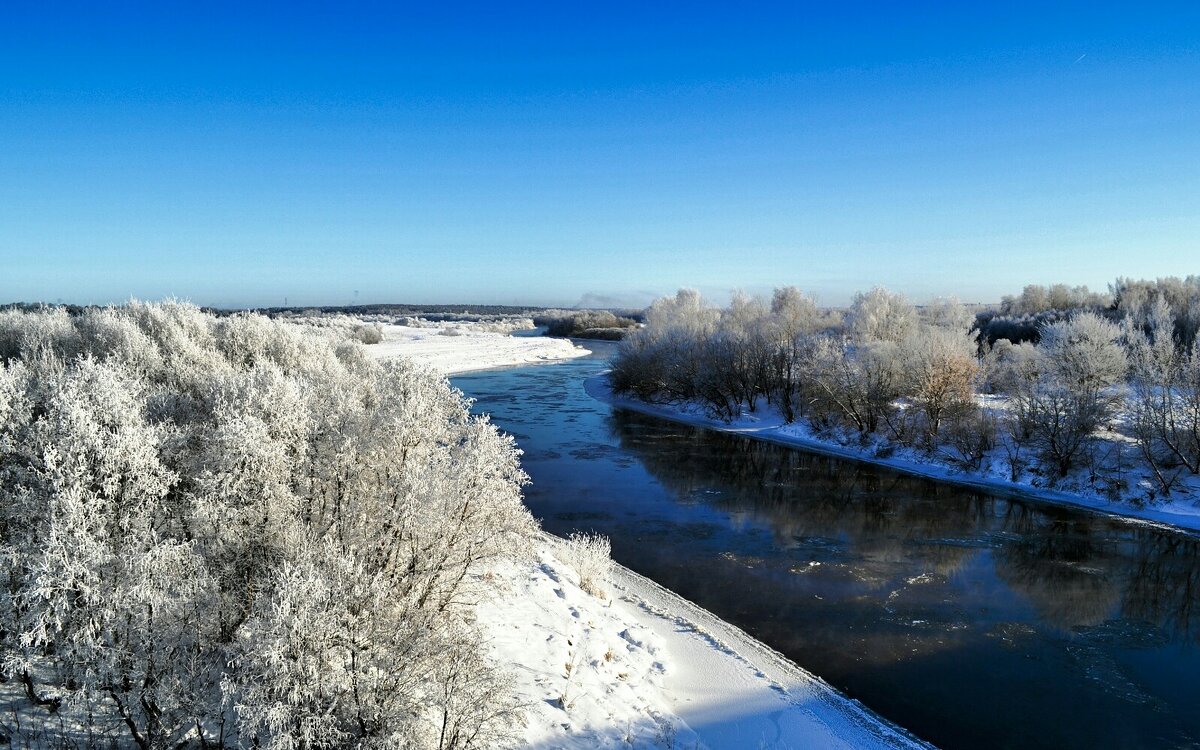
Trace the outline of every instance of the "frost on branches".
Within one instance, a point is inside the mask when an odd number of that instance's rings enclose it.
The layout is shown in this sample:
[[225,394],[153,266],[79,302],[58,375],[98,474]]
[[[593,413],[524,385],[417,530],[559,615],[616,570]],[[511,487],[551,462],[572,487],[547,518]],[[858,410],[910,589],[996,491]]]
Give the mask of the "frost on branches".
[[1,696],[13,703],[0,725],[11,744],[313,748],[349,746],[467,748],[504,745],[521,716],[501,676],[490,666],[466,606],[486,595],[489,565],[526,556],[536,525],[519,500],[522,474],[513,442],[467,410],[464,400],[441,378],[401,362],[375,362],[340,334],[246,315],[218,318],[189,305],[132,303],[71,316],[60,310],[0,313],[0,638],[3,648]]

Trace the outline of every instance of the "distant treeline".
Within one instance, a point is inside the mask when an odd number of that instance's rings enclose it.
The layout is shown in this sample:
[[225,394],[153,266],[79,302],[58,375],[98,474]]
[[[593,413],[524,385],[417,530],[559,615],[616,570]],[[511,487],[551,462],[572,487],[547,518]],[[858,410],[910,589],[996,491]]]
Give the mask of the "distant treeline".
[[256,308],[252,311],[273,316],[283,314],[303,315],[322,314],[343,314],[356,316],[371,315],[395,315],[428,317],[434,315],[528,315],[543,308],[531,306],[488,305],[470,304],[393,304],[389,303],[345,306],[315,306],[277,307]]
[[1167,277],[1154,280],[1137,280],[1121,277],[1111,284],[1107,293],[1090,292],[1086,286],[1069,287],[1063,283],[1047,287],[1036,285],[1026,286],[1020,295],[1005,296],[999,306],[978,313],[975,327],[982,344],[990,345],[1004,338],[1013,343],[1037,342],[1043,327],[1065,319],[1080,310],[1091,311],[1116,323],[1129,316],[1144,326],[1156,301],[1162,300],[1170,311],[1175,328],[1174,337],[1186,346],[1193,342],[1200,327],[1200,276],[1193,275],[1185,278]]

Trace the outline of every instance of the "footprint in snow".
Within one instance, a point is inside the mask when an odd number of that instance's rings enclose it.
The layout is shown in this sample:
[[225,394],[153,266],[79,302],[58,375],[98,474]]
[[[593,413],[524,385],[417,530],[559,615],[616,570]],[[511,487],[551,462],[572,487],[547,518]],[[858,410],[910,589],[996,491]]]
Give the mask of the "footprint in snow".
[[619,636],[629,644],[631,648],[644,648],[644,642],[636,638],[627,629],[620,631]]
[[543,562],[540,566],[541,571],[555,583],[561,583],[560,578],[555,570],[547,563]]

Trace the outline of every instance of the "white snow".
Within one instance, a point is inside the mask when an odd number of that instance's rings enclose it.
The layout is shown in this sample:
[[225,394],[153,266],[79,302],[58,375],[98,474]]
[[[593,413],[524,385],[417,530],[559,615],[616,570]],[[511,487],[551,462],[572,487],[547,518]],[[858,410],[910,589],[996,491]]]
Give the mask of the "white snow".
[[[798,447],[817,453],[856,460],[913,474],[1009,496],[1056,504],[1074,506],[1123,518],[1151,526],[1200,531],[1200,506],[1194,498],[1182,494],[1153,504],[1139,505],[1068,488],[1039,486],[1025,477],[1015,482],[1009,478],[1007,465],[997,462],[981,472],[969,472],[912,449],[888,447],[885,455],[877,454],[879,445],[842,444],[815,434],[805,424],[798,422],[788,424],[777,411],[761,408],[754,414],[744,413],[729,423],[707,416],[699,407],[671,404],[653,404],[612,393],[605,373],[586,380],[585,389],[592,397],[612,405],[678,422],[776,443]],[[991,408],[1004,408],[993,403]],[[1138,478],[1131,470],[1131,478]]]
[[582,591],[577,574],[556,555],[557,542],[547,536],[530,566],[512,566],[496,573],[505,596],[476,607],[477,617],[501,664],[510,664],[518,694],[529,705],[525,739],[531,748],[708,748],[715,750],[753,748],[866,748],[929,747],[883,720],[732,625],[625,568],[614,566],[608,600]]
[[447,374],[451,374],[507,366],[548,362],[588,355],[589,350],[576,346],[568,340],[538,336],[516,337],[493,331],[481,330],[468,323],[455,323],[424,327],[413,327],[397,325],[382,325],[384,340],[380,343],[365,346],[366,352],[377,358],[407,357]]

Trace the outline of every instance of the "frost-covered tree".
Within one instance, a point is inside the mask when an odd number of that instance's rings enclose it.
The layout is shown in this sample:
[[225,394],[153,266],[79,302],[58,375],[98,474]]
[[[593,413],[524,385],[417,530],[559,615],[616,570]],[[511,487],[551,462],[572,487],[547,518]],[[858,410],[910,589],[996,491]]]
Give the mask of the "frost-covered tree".
[[773,336],[771,315],[767,305],[739,291],[733,294],[729,307],[724,310],[718,323],[714,351],[725,358],[725,363],[715,363],[709,370],[710,374],[723,373],[722,382],[713,385],[724,392],[728,401],[734,404],[745,404],[751,412],[755,410],[758,396],[766,396],[769,400],[773,392],[773,374],[777,343]]
[[1103,293],[1091,292],[1087,286],[1070,286],[1060,283],[1047,287],[1035,284],[1027,285],[1018,297],[1006,296],[1002,299],[1001,310],[1005,315],[1036,315],[1053,310],[1064,311],[1083,309],[1094,310],[1112,305],[1112,297]]
[[876,287],[868,292],[856,294],[847,317],[848,328],[854,340],[858,342],[886,341],[899,344],[914,331],[918,323],[918,314],[915,308],[903,295],[890,292],[882,287]]
[[924,308],[922,318],[934,327],[963,332],[969,331],[975,323],[975,315],[955,297],[939,298]]
[[890,341],[879,341],[853,346],[830,337],[823,337],[816,345],[807,367],[807,376],[814,385],[814,417],[819,422],[846,424],[864,436],[875,432],[895,413],[896,401],[904,392],[904,378],[899,345]]
[[1110,417],[1121,399],[1120,389],[1127,367],[1126,355],[1119,342],[1121,334],[1117,326],[1092,313],[1082,313],[1069,320],[1051,325],[1043,329],[1033,373],[1013,392],[1016,417],[1021,425],[1020,432],[1030,437],[1044,458],[1059,476],[1066,476],[1084,453],[1094,431]]
[[975,408],[974,393],[979,368],[975,354],[976,344],[960,325],[922,327],[908,337],[903,346],[903,363],[908,381],[906,391],[924,416],[923,433],[925,440],[931,445],[936,443],[944,418],[958,419],[964,417]]
[[352,746],[489,748],[509,737],[517,714],[464,615],[464,606],[488,594],[482,574],[491,564],[524,556],[536,526],[519,499],[523,480],[514,444],[481,418],[470,416],[463,400],[442,378],[404,363],[376,364],[340,331],[275,322],[254,314],[216,318],[181,303],[138,304],[90,310],[71,318],[57,311],[0,313],[0,641],[5,676],[23,682],[31,704],[46,712],[86,706],[97,727],[122,727],[124,741],[148,749],[208,744],[313,748]]
[[771,306],[771,332],[775,341],[775,387],[778,402],[785,418],[791,423],[803,405],[803,385],[800,380],[802,361],[811,345],[811,337],[821,328],[822,318],[815,301],[792,285],[774,290]]
[[1125,331],[1131,367],[1133,426],[1143,455],[1163,492],[1169,492],[1177,481],[1180,471],[1200,474],[1200,350],[1194,342],[1189,348],[1176,341],[1174,316],[1166,299],[1159,297],[1148,307],[1146,331],[1131,318],[1127,318]]
[[610,379],[616,392],[628,392],[649,400],[683,401],[697,397],[700,379],[704,372],[709,340],[716,328],[721,312],[705,304],[698,291],[681,288],[674,297],[666,297],[656,300],[647,311],[645,326],[625,338],[619,346]]
[[1145,329],[1150,325],[1150,318],[1156,305],[1160,300],[1169,309],[1173,324],[1173,337],[1183,349],[1188,349],[1196,340],[1200,325],[1200,275],[1192,275],[1185,278],[1165,277],[1151,281],[1126,278],[1118,278],[1110,287],[1117,309],[1135,324]]

